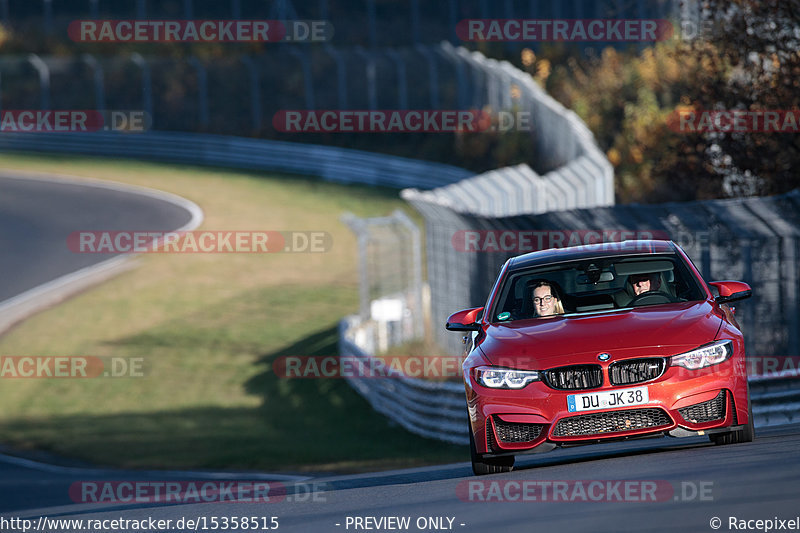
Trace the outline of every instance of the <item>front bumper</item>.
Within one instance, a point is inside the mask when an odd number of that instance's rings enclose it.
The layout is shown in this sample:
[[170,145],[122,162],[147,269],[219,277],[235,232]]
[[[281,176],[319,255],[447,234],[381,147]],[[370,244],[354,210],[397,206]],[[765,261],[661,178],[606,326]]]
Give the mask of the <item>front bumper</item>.
[[[747,422],[747,376],[734,371],[738,366],[733,358],[720,364],[696,372],[677,367],[668,367],[658,379],[640,384],[616,387],[608,385],[589,390],[555,390],[542,382],[535,382],[520,390],[490,389],[475,382],[471,371],[465,372],[469,412],[478,454],[498,455],[544,451],[560,446],[661,435],[684,436],[726,431]],[[646,404],[633,406],[577,412],[569,412],[567,396],[578,393],[620,390],[632,387],[647,387],[649,398]]]

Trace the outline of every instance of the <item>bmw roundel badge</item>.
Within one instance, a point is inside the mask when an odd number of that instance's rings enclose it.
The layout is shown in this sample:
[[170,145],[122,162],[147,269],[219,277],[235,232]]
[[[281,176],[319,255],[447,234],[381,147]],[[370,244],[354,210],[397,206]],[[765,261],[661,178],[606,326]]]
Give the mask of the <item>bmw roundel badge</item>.
[[611,357],[612,356],[608,353],[601,353],[597,356],[599,361],[608,361]]

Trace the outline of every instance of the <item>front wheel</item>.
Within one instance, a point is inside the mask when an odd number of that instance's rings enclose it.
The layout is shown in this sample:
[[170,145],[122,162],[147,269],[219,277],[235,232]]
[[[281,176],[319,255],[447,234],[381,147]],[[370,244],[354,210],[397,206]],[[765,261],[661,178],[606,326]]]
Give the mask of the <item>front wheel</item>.
[[468,427],[470,440],[470,449],[473,473],[476,475],[481,475],[510,472],[513,470],[515,459],[513,455],[507,456],[489,458],[483,457],[477,453],[476,446],[472,429],[471,424],[468,423]]

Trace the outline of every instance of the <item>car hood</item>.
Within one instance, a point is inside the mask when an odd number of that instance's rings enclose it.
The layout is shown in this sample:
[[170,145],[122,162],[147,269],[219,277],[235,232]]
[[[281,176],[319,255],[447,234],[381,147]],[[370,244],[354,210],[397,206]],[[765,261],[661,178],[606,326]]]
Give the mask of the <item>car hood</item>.
[[666,356],[685,352],[714,340],[722,321],[708,301],[659,305],[592,315],[559,316],[554,318],[521,320],[506,324],[493,324],[488,327],[480,348],[486,358],[495,365],[523,369],[542,369],[569,364],[598,363],[598,355],[603,352],[610,353],[612,361],[631,357]]

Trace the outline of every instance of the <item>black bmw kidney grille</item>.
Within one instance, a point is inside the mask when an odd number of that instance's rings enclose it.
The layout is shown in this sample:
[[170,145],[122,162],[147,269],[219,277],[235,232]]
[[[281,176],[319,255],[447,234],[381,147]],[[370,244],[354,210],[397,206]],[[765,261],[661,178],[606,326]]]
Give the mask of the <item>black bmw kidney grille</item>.
[[655,408],[645,408],[579,415],[561,419],[554,428],[553,437],[567,437],[605,434],[672,425],[672,421],[663,409]]
[[574,365],[545,370],[544,377],[546,384],[552,388],[560,390],[577,390],[590,389],[600,387],[603,383],[603,379],[602,368],[598,365]]
[[540,435],[543,427],[541,424],[523,423],[512,423],[503,421],[496,417],[494,419],[497,435],[500,441],[506,443],[517,443],[535,441]]
[[641,358],[612,363],[609,367],[609,379],[612,385],[627,385],[645,382],[659,377],[664,372],[665,366],[665,358]]
[[726,396],[724,391],[721,391],[716,397],[711,400],[686,407],[677,410],[680,414],[687,422],[696,423],[701,423],[723,419],[725,416]]

